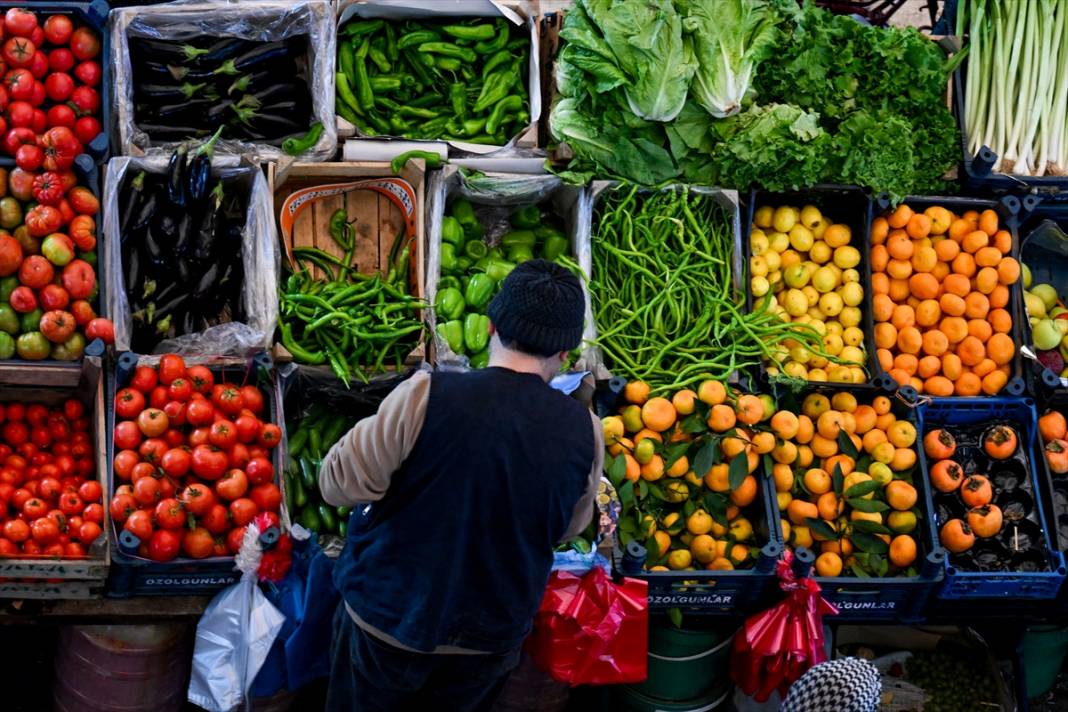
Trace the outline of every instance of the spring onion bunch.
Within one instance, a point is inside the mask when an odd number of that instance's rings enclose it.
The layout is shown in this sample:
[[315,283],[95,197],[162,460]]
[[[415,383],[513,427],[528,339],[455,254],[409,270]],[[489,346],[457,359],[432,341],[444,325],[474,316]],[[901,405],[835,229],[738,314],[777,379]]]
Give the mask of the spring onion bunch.
[[957,34],[969,36],[969,61],[966,73],[963,122],[968,141],[968,150],[973,155],[986,145],[1002,159],[996,168],[999,172],[1027,176],[1066,175],[1068,168],[1068,3],[1058,0],[966,0],[958,17]]

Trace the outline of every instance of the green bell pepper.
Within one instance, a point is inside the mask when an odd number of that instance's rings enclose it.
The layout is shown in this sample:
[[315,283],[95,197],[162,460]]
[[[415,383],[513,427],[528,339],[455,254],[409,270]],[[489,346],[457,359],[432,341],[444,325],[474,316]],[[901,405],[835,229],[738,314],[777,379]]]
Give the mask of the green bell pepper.
[[464,318],[463,329],[464,344],[468,351],[475,354],[487,348],[489,336],[490,319],[484,315],[478,314],[469,314]]
[[478,260],[487,255],[488,248],[482,240],[475,240],[473,239],[466,242],[464,246],[464,255],[474,260]]
[[437,324],[436,330],[439,337],[448,344],[449,348],[456,354],[461,354],[465,353],[464,323],[458,319]]
[[515,230],[504,234],[501,240],[501,244],[504,248],[508,248],[522,246],[533,248],[537,240],[535,233],[531,230]]
[[[472,275],[465,290],[464,297],[466,303],[469,308],[475,311],[480,311],[486,307],[493,296],[497,286],[496,281],[485,274],[480,273]],[[473,349],[476,351],[481,349]]]
[[500,260],[504,260],[504,250],[499,246],[495,246],[489,250],[486,256],[491,259]]
[[461,289],[461,284],[459,279],[454,276],[442,276],[438,282],[438,289],[441,290],[452,288]]
[[486,348],[479,352],[468,357],[471,368],[476,369],[484,368],[488,365],[489,359],[489,350]]
[[507,261],[517,264],[533,259],[533,252],[531,246],[521,245],[510,247],[507,254]]
[[438,291],[435,301],[435,306],[436,314],[438,318],[445,321],[457,319],[463,314],[465,303],[464,297],[461,291],[456,288],[451,287]]
[[469,201],[463,198],[459,198],[453,202],[451,209],[452,215],[461,225],[467,238],[472,239],[476,237],[480,239],[483,233],[482,227],[475,214],[473,206]]
[[458,272],[466,272],[474,266],[475,261],[465,255],[456,256],[456,267]]
[[561,233],[555,231],[546,237],[541,249],[541,255],[544,259],[552,261],[568,252],[570,245],[569,239]]
[[541,221],[541,214],[539,208],[535,205],[530,205],[518,209],[510,218],[511,223],[515,228],[522,229],[532,229],[538,227]]
[[450,243],[442,243],[440,251],[440,268],[442,273],[447,274],[457,271],[457,257],[455,253],[455,247]]
[[442,228],[442,239],[443,243],[447,243],[459,247],[463,244],[464,238],[464,233],[463,228],[458,220],[454,217],[450,216],[443,217]]
[[514,263],[501,260],[490,260],[486,267],[486,275],[492,280],[496,282],[501,281],[507,277],[515,267]]

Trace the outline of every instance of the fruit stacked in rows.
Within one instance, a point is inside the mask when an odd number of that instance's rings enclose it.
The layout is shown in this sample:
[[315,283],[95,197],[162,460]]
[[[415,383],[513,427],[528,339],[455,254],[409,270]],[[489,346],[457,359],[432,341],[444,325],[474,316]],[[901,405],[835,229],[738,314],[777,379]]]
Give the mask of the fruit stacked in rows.
[[854,395],[842,391],[831,396],[813,392],[805,397],[798,411],[782,409],[772,415],[769,425],[777,446],[770,453],[774,463],[772,469],[786,546],[816,549],[816,573],[821,576],[856,575],[860,576],[915,575],[912,568],[919,552],[915,534],[923,514],[918,507],[918,493],[910,478],[918,459],[914,445],[918,434],[911,422],[896,417],[886,396],[876,396],[870,403],[860,404]]
[[622,541],[638,540],[648,551],[646,566],[650,571],[751,568],[759,551],[752,512],[760,487],[756,474],[761,455],[770,453],[776,442],[773,436],[757,427],[770,411],[770,398],[729,391],[717,380],[705,380],[696,391],[688,390],[651,398],[649,385],[636,381],[627,384],[620,413],[603,419],[607,451],[605,467],[610,479],[620,493],[623,509],[619,523]]
[[861,326],[864,291],[858,269],[861,259],[860,251],[852,243],[851,228],[847,225],[833,222],[815,206],[806,205],[799,209],[793,206],[761,207],[756,210],[750,238],[750,290],[758,301],[770,292],[773,306],[786,321],[814,328],[822,338],[822,354],[817,354],[796,341],[785,341],[774,359],[781,365],[768,366],[769,375],[779,374],[815,381],[862,383],[867,379],[862,366],[866,363]]
[[44,555],[49,557],[76,558],[86,557],[89,546],[101,535],[104,518],[101,485],[95,478],[96,446],[91,432],[89,414],[79,400],[71,399],[52,409],[38,403],[8,402],[0,405],[0,539],[0,556],[11,557]]
[[279,514],[281,499],[270,451],[280,443],[280,427],[265,421],[265,396],[257,386],[215,382],[214,374],[204,366],[187,367],[181,357],[171,354],[160,357],[158,368],[138,365],[128,386],[117,391],[115,401],[114,454],[113,465],[115,489],[109,508],[115,524],[134,534],[139,541],[138,555],[158,561],[169,561],[181,555],[194,559],[237,554],[246,525],[261,511]]
[[1068,471],[1068,422],[1063,414],[1054,410],[1049,410],[1038,419],[1038,427],[1044,446],[1044,455],[1050,470],[1055,476],[1065,475]]
[[[1003,512],[994,502],[995,491],[992,482],[986,475],[979,473],[966,474],[964,468],[957,459],[957,440],[948,429],[940,428],[928,431],[924,436],[923,443],[926,456],[932,463],[929,468],[929,476],[932,487],[938,492],[957,495],[968,514],[963,518],[955,518],[942,522],[939,534],[942,545],[952,554],[961,554],[971,549],[977,539],[988,539],[997,536],[1003,528]],[[992,461],[1007,460],[1015,454],[1019,441],[1016,431],[1005,425],[995,425],[982,437],[982,449]]]
[[900,385],[912,385],[918,392],[936,396],[998,394],[1009,380],[1015,347],[1012,336],[1013,320],[1009,306],[1011,286],[1019,280],[1021,268],[1011,255],[1012,234],[1000,226],[996,211],[968,211],[958,216],[942,206],[932,206],[920,213],[904,204],[873,222],[871,232],[872,304],[875,323],[874,337],[879,365]]
[[1068,308],[1055,287],[1047,283],[1032,284],[1032,277],[1028,266],[1024,263],[1022,270],[1025,310],[1031,329],[1031,342],[1034,347],[1038,361],[1044,366],[1062,378],[1068,377],[1068,368],[1065,363],[1068,358]]

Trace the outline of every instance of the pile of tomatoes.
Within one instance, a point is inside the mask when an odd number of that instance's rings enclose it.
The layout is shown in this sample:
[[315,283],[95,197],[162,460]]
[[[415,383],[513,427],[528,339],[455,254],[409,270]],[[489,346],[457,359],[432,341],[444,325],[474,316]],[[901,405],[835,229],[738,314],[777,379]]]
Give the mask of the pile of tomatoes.
[[109,508],[114,523],[138,537],[138,555],[157,561],[169,561],[181,555],[193,559],[232,555],[239,550],[246,525],[261,511],[271,513],[274,525],[282,503],[270,451],[280,443],[281,431],[277,425],[264,421],[264,394],[256,386],[216,383],[212,371],[203,366],[187,366],[181,357],[171,354],[161,357],[158,368],[138,365],[128,386],[117,392],[115,401],[114,454],[113,465],[115,489]]
[[79,400],[71,399],[51,410],[43,404],[11,402],[0,404],[0,537],[0,557],[44,556],[66,558],[85,558],[90,545],[101,535],[104,518],[101,484],[95,480],[95,450],[90,431],[90,422],[83,404]]
[[63,169],[62,164],[81,153],[83,145],[93,141],[101,132],[100,111],[101,99],[97,88],[102,81],[102,71],[98,59],[101,49],[100,39],[94,31],[85,27],[76,28],[69,16],[62,14],[48,16],[41,25],[35,12],[18,8],[7,10],[0,28],[0,67],[5,80],[0,88],[0,133],[4,150],[26,171]]

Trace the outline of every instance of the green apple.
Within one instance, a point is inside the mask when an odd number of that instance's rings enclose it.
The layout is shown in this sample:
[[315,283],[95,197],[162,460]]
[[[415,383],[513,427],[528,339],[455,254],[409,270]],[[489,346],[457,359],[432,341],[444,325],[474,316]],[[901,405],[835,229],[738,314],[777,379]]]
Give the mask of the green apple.
[[1032,282],[1032,277],[1031,272],[1029,268],[1026,264],[1022,264],[1022,272],[1023,286],[1025,290],[1029,290],[1031,286]]
[[1058,296],[1056,290],[1052,285],[1046,284],[1037,284],[1030,291],[1041,298],[1047,311],[1052,308],[1056,304]]
[[1046,318],[1046,308],[1044,300],[1038,295],[1029,291],[1024,294],[1026,311],[1028,316],[1034,319]]
[[1048,319],[1041,319],[1033,329],[1032,334],[1034,345],[1037,349],[1044,351],[1056,348],[1062,340],[1063,336],[1052,320]]

